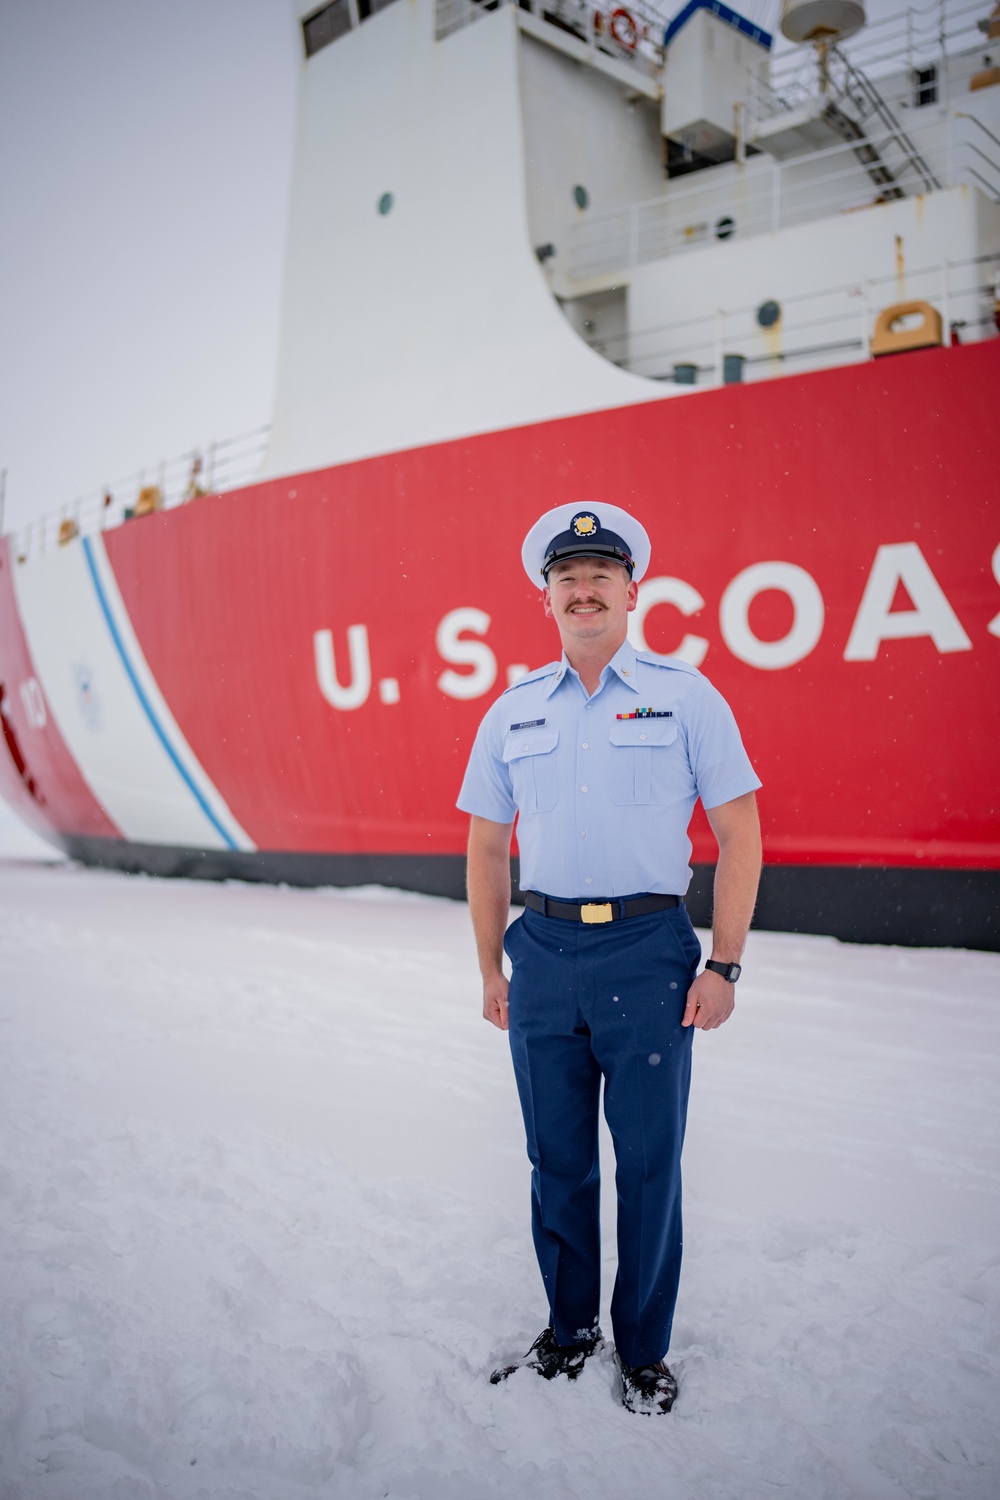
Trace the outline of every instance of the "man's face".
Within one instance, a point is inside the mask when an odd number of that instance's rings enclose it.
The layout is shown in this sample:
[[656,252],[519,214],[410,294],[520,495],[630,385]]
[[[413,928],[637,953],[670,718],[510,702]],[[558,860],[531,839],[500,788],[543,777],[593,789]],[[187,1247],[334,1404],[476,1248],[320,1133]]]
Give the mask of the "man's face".
[[622,564],[607,558],[583,556],[558,562],[550,569],[543,599],[545,614],[556,621],[564,648],[569,649],[572,645],[592,642],[620,644],[626,635],[628,613],[636,608],[637,587]]

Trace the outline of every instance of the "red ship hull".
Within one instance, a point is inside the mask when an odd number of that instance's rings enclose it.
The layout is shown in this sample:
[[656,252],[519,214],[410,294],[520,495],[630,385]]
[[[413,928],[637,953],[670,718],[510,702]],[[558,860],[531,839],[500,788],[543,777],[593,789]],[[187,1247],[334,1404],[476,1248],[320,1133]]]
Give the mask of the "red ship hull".
[[[650,576],[663,598],[644,614],[649,649],[692,653],[733,706],[758,773],[767,869],[761,906],[764,924],[869,939],[996,946],[1000,880],[998,533],[994,440],[1000,340],[499,431],[271,481],[126,524],[102,540],[139,651],[192,755],[242,835],[217,815],[224,847],[200,850],[187,838],[132,829],[79,755],[35,651],[31,619],[9,554],[0,565],[0,675],[6,751],[0,750],[0,789],[32,822],[81,857],[131,868],[333,882],[367,878],[458,894],[467,821],[453,806],[475,727],[512,667],[537,666],[557,653],[557,638],[520,566],[520,539],[540,511],[563,502],[620,503],[641,517],[654,540]],[[712,842],[699,812],[693,830],[695,862],[711,862]]]

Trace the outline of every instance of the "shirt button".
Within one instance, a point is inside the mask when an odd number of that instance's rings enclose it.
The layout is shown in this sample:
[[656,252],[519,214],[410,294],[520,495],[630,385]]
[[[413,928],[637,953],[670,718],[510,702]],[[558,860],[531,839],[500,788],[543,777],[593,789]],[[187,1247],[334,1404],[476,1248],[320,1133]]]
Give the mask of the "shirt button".
[[593,878],[588,876],[585,880],[585,883],[589,885],[593,883],[592,879]]
[[646,740],[646,735],[647,734],[644,733],[640,734],[639,739],[642,741]]
[[589,786],[585,784],[581,786],[581,792],[586,794],[589,790]]
[[589,742],[584,741],[586,742],[582,742],[582,748],[586,750],[587,749],[589,748]]
[[582,829],[581,833],[581,837],[585,839],[587,836],[587,831]]
[[[530,742],[524,742],[521,749],[528,750],[530,747]],[[643,739],[646,736],[642,736]]]

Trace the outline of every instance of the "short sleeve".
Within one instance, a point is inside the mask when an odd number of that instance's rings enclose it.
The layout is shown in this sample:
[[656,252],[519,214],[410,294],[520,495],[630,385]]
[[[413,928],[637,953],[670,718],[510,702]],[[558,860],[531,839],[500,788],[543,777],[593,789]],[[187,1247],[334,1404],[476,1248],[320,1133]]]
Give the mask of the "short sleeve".
[[710,809],[760,788],[762,784],[755,772],[744,747],[734,716],[726,700],[705,678],[699,676],[688,701],[685,714],[688,740],[688,754],[698,793],[705,808]]
[[456,806],[464,812],[503,824],[513,823],[517,812],[508,768],[502,757],[502,746],[497,716],[492,710],[483,718],[476,736]]

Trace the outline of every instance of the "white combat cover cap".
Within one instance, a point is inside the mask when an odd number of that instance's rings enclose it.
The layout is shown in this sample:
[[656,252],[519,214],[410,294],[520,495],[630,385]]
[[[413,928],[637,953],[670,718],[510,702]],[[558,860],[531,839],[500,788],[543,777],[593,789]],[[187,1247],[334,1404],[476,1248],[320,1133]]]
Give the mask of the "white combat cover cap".
[[608,555],[632,563],[632,576],[638,583],[648,568],[651,550],[648,534],[642,524],[620,507],[603,503],[592,505],[582,502],[572,502],[557,507],[544,514],[531,528],[522,545],[522,560],[529,578],[539,589],[546,586],[544,568],[562,557],[593,555]]

